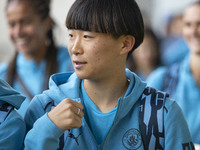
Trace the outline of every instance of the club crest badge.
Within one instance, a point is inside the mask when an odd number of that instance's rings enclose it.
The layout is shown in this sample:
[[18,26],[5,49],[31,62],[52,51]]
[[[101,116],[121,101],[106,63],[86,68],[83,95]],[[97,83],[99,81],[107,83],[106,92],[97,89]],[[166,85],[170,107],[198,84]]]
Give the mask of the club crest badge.
[[122,139],[122,142],[125,148],[130,150],[134,150],[139,148],[142,144],[142,138],[140,133],[137,129],[131,128],[133,129],[129,129],[124,135]]

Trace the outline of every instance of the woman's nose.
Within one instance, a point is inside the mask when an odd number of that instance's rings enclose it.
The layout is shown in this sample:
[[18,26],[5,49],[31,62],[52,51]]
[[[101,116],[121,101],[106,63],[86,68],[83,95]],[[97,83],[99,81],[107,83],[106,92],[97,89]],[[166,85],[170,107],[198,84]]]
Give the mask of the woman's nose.
[[84,53],[83,52],[81,41],[79,38],[78,38],[74,39],[74,40],[72,44],[71,50],[72,54],[76,55]]
[[15,26],[14,31],[15,35],[21,36],[22,34],[22,26],[19,24]]

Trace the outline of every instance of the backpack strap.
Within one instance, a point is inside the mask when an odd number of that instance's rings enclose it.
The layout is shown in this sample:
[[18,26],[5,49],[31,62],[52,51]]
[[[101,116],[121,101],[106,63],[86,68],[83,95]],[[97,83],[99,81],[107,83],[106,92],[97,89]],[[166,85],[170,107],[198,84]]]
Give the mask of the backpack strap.
[[9,114],[14,108],[14,106],[13,106],[8,103],[3,103],[5,104],[0,105],[0,124],[2,124]]
[[163,150],[164,148],[164,106],[166,97],[170,96],[167,93],[159,91],[155,89],[150,87],[146,87],[141,97],[141,100],[139,114],[139,124],[143,142],[145,150]]
[[177,63],[173,65],[168,67],[166,72],[165,73],[163,81],[163,88],[162,90],[170,94],[171,98],[173,96],[176,90],[176,87],[178,83],[178,77],[181,64],[179,63]]

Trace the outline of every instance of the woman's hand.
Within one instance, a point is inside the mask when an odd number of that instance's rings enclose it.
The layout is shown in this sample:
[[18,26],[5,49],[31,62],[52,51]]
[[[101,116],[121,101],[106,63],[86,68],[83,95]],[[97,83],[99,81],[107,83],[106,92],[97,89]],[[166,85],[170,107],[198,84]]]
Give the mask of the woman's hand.
[[83,110],[83,106],[81,102],[77,102],[72,100],[68,98],[63,100],[60,103],[48,113],[48,116],[54,124],[62,130],[64,131],[73,128],[77,128],[81,127],[82,122],[82,118],[84,115],[82,111]]

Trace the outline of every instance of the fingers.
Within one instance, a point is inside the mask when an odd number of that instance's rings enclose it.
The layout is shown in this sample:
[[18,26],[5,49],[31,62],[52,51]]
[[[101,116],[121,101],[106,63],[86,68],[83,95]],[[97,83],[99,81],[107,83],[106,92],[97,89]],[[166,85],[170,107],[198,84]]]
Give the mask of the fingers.
[[78,116],[79,115],[74,114],[74,123],[75,121],[77,126],[73,127],[75,128],[77,128],[81,127],[82,121],[82,117]]
[[84,116],[83,109],[83,104],[82,106],[81,102],[77,102],[70,99],[64,99],[64,100],[60,102],[57,106],[48,113],[49,118],[51,119],[54,124],[60,128],[60,129],[65,130],[72,128],[77,128],[81,126],[82,122],[82,117]]
[[83,110],[83,106],[81,102],[78,102],[78,105],[76,102],[74,106],[74,111],[76,115],[78,115],[81,119],[84,115]]
[[72,105],[68,105],[68,109],[71,109],[74,113],[76,115],[80,117],[81,118],[84,116],[83,111],[83,106],[81,102],[80,101],[78,102],[74,101],[70,99],[66,99],[62,100],[64,101],[69,104],[70,104]]
[[81,102],[82,101],[77,102],[70,99],[67,99],[73,102],[71,103],[75,105],[74,106],[81,109],[82,110],[83,110],[83,106]]

